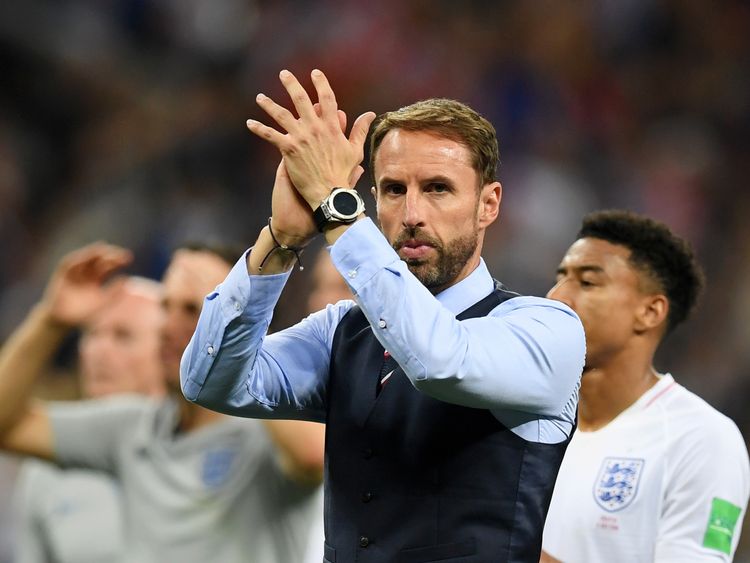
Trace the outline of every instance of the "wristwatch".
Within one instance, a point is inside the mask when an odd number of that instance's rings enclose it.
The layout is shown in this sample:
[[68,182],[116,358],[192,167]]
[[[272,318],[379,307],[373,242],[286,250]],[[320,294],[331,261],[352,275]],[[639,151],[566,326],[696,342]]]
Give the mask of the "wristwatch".
[[314,210],[313,215],[314,220],[319,231],[322,232],[325,226],[332,223],[348,224],[353,223],[356,219],[365,209],[364,202],[356,190],[336,187],[331,192],[320,204],[318,208]]

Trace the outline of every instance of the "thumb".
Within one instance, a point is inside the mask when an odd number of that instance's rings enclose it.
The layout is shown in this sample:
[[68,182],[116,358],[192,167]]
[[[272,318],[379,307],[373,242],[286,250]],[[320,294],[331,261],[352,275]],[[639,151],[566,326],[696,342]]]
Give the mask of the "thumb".
[[349,140],[351,144],[362,149],[370,127],[376,116],[375,112],[366,112],[358,117],[355,121],[350,132]]
[[288,178],[288,172],[286,168],[285,162],[283,156],[277,168],[276,175],[277,179],[284,179]]
[[347,117],[346,113],[342,110],[338,109],[340,110],[337,110],[337,114],[341,131],[345,133],[346,129],[347,121]]
[[[340,128],[342,132],[346,132],[347,117],[346,113],[342,110],[338,109],[337,112],[337,116],[339,123]],[[322,117],[322,108],[319,102],[313,103],[313,108],[315,112],[318,117]]]
[[359,164],[352,172],[349,178],[349,187],[354,188],[364,172],[364,168]]

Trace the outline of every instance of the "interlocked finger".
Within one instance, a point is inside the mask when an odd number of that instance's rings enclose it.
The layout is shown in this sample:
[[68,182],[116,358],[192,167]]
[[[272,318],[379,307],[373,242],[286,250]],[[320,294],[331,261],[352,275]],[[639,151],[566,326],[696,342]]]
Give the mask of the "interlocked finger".
[[248,119],[246,122],[247,127],[251,132],[268,141],[281,150],[285,147],[286,135],[253,119]]
[[316,69],[311,72],[311,77],[318,96],[318,100],[322,110],[322,118],[327,122],[335,122],[337,119],[337,103],[335,95],[326,77],[322,71]]
[[282,70],[279,76],[282,83],[288,92],[298,114],[303,119],[310,119],[315,118],[315,114],[312,103],[309,96],[306,91],[292,73],[286,70]]
[[[342,133],[346,133],[347,119],[347,114],[341,109],[337,110],[337,114],[340,130],[341,128]],[[315,103],[313,107],[317,116],[320,117],[322,116],[322,109],[320,103]]]
[[297,125],[297,119],[292,112],[275,102],[269,97],[261,93],[256,96],[256,101],[260,107],[286,131],[291,132],[295,130]]

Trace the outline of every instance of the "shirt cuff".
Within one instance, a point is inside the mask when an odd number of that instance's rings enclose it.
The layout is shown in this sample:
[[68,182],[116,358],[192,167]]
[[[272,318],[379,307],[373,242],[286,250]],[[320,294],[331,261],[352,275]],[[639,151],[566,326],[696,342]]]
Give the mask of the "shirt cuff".
[[331,257],[334,264],[352,290],[355,294],[383,269],[387,268],[395,274],[400,275],[400,271],[388,267],[400,261],[399,257],[370,218],[365,218],[354,223],[344,232],[330,248]]
[[225,280],[214,292],[208,295],[207,300],[218,298],[224,319],[228,322],[240,316],[245,320],[252,321],[267,317],[268,310],[272,311],[276,304],[292,271],[277,274],[263,275],[249,275],[247,269],[247,255],[250,251],[249,249],[236,263]]

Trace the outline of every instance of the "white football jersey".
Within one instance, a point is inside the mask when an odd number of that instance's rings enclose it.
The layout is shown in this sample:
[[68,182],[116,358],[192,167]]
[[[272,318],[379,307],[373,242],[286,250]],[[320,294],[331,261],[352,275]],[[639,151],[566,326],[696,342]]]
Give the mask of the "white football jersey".
[[593,432],[576,431],[561,465],[544,531],[543,550],[565,563],[595,562],[600,563],[730,561],[737,545],[750,490],[750,466],[744,440],[735,424],[700,398],[675,382],[670,374],[666,376],[605,427]]

